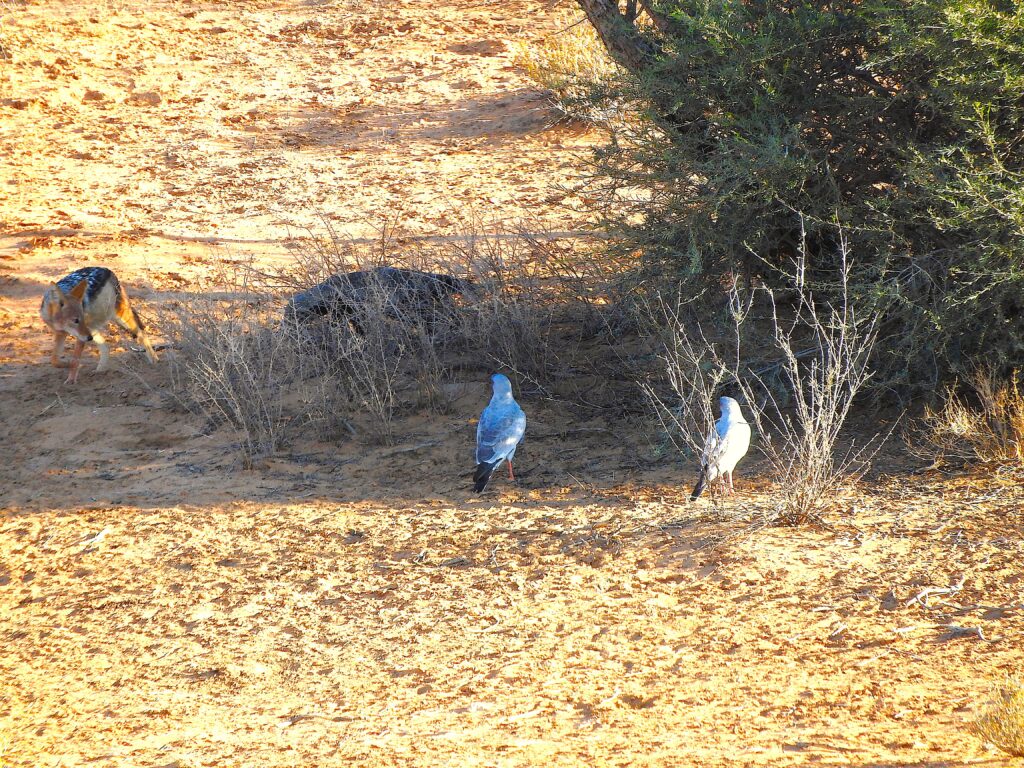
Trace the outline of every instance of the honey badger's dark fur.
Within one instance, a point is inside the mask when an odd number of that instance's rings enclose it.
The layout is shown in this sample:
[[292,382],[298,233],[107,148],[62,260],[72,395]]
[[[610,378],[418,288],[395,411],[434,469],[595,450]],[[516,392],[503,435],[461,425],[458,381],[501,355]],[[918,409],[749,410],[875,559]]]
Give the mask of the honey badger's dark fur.
[[429,319],[438,306],[455,295],[473,295],[473,287],[467,281],[448,275],[389,267],[378,268],[334,275],[318,285],[296,295],[289,301],[284,313],[285,321],[307,322],[323,316],[339,319],[347,319],[357,333],[364,333],[359,321],[361,314],[370,308],[380,307],[390,317]]

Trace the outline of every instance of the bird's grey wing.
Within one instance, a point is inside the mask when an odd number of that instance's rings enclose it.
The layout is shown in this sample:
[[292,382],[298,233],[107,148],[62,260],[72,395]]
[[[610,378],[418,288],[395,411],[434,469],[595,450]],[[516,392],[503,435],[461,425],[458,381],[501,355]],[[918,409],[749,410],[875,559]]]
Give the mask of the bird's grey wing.
[[709,434],[702,459],[702,466],[711,468],[709,479],[714,479],[718,472],[722,458],[725,454],[728,448],[732,424],[724,414],[717,421]]
[[718,478],[718,459],[720,455],[721,440],[718,435],[716,430],[712,430],[708,436],[701,459],[701,470],[707,482],[712,482]]
[[739,424],[743,424],[743,422],[734,419],[730,420],[724,413],[716,422],[713,429],[709,435],[705,448],[704,461],[705,465],[708,461],[720,459],[725,452],[727,442],[734,433],[734,428]]
[[706,439],[701,462],[703,468],[709,465],[717,466],[717,460],[721,451],[721,445],[727,433],[728,425],[725,417],[721,416],[710,431]]
[[524,412],[517,406],[496,409],[489,406],[482,414],[477,431],[477,445],[476,458],[478,463],[488,463],[505,458],[520,442],[525,433],[526,419]]

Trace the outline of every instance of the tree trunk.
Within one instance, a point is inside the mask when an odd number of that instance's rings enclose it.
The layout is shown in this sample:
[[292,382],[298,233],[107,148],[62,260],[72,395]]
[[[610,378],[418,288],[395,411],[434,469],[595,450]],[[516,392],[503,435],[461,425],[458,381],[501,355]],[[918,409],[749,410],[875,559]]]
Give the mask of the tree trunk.
[[654,62],[659,50],[641,35],[632,22],[620,12],[617,0],[576,0],[598,34],[604,46],[616,63],[635,75],[640,75]]

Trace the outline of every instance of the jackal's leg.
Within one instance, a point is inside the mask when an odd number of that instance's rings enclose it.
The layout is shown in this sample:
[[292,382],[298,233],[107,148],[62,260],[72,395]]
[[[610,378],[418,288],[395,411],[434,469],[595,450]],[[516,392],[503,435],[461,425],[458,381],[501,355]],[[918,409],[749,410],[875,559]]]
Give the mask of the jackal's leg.
[[121,327],[130,333],[135,340],[142,344],[151,363],[157,362],[158,358],[149,341],[142,323],[138,316],[128,303],[126,293],[120,301],[115,314],[114,321]]
[[67,363],[61,361],[61,356],[64,351],[66,339],[66,334],[61,331],[53,331],[53,348],[51,354],[51,362],[54,367],[67,367]]
[[69,374],[65,382],[67,384],[73,384],[77,382],[78,375],[80,367],[81,356],[85,345],[85,343],[77,339],[70,367]]
[[108,368],[109,362],[109,347],[104,337],[99,332],[93,332],[91,335],[94,343],[98,346],[100,357],[99,363],[97,367],[97,372],[103,372]]

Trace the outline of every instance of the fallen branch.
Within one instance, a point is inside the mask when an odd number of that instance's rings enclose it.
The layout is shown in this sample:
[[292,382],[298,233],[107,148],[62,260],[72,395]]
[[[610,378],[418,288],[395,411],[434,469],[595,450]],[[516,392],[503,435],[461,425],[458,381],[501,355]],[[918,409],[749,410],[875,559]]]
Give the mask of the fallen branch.
[[963,637],[975,636],[982,640],[988,640],[983,633],[982,627],[978,626],[974,627],[963,627],[951,624],[942,624],[937,627],[947,630],[948,634],[947,639],[951,639]]
[[930,608],[927,602],[928,598],[934,595],[944,595],[949,596],[959,593],[962,589],[966,579],[966,574],[957,583],[947,587],[927,587],[905,603],[905,607],[909,607],[916,603],[925,608]]

